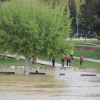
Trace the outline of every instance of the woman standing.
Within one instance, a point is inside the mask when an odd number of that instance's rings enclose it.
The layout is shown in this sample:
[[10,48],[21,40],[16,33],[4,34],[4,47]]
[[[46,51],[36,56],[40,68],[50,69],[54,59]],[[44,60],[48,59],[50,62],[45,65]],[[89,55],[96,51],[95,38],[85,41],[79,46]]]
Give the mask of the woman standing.
[[82,66],[84,57],[81,55],[80,58],[80,66]]

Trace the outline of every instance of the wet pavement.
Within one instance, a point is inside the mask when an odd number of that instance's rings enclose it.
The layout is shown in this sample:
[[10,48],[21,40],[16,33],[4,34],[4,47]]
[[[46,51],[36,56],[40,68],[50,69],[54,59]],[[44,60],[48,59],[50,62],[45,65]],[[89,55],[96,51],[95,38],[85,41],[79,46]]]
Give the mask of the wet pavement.
[[[45,75],[33,75],[23,76],[23,69],[5,69],[1,68],[0,71],[14,71],[17,73],[14,75],[0,75],[0,100],[99,100],[100,98],[100,72],[99,70],[97,71],[93,69],[89,69],[81,70],[72,68],[60,69],[59,68],[53,69],[55,68],[42,69],[38,68],[39,73],[40,72],[44,72],[47,74]],[[81,74],[96,74],[96,76],[81,76]],[[29,69],[29,72],[33,72],[35,71],[34,67],[33,69]],[[60,73],[64,74],[65,75],[60,75]]]

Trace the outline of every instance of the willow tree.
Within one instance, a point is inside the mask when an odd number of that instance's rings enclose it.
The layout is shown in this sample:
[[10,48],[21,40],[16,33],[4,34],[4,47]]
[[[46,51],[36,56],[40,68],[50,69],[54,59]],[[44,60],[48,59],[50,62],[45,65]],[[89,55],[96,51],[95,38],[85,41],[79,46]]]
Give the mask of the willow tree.
[[25,63],[24,74],[27,75],[28,73],[28,57],[32,56],[33,54],[38,56],[39,55],[44,55],[48,56],[52,54],[59,55],[65,54],[68,50],[70,46],[70,43],[65,41],[66,40],[66,36],[70,34],[71,19],[68,17],[70,16],[69,13],[65,14],[64,15],[64,10],[62,7],[58,6],[56,6],[53,10],[51,6],[43,5],[45,4],[40,4],[34,0],[11,0],[11,1],[3,3],[0,4],[0,48],[3,48],[3,50],[6,50],[12,53],[18,53],[16,54],[25,56]]

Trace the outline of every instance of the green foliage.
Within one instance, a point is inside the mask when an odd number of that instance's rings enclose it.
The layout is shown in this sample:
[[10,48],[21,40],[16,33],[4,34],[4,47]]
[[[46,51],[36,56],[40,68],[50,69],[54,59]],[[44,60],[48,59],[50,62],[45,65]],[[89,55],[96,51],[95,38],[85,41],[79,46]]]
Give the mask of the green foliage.
[[94,12],[94,16],[93,14],[94,18],[94,23],[93,21],[94,25],[93,23],[93,28],[99,36],[100,34],[100,0],[93,0],[93,4],[92,4]]
[[93,25],[94,16],[93,18],[93,13],[92,9],[91,11],[92,7],[90,0],[85,0],[85,2],[82,6],[81,4],[80,9],[79,20],[81,27],[82,25],[83,31],[84,29],[87,33],[89,30]]
[[[82,68],[100,68],[100,63],[98,62],[93,62],[84,60],[83,63]],[[80,63],[79,59],[74,59],[72,62],[72,66],[80,68]]]
[[[70,0],[69,3],[69,7],[71,16],[69,17],[73,18],[72,23],[72,27],[75,27],[76,21],[76,5],[74,0]],[[74,31],[74,33],[75,33],[75,32]]]
[[64,9],[62,7],[58,6],[56,6],[53,10],[51,6],[40,4],[34,0],[11,0],[11,1],[0,4],[0,39],[1,37],[0,44],[4,43],[3,44],[5,45],[1,45],[0,48],[2,48],[6,51],[7,50],[12,53],[16,53],[19,55],[23,55],[26,57],[28,57],[34,54],[37,55],[43,55],[41,54],[49,55],[54,54],[56,55],[65,53],[68,51],[67,47],[71,46],[64,40],[66,40],[66,36],[70,34],[70,30],[71,20],[69,17],[70,15],[68,12],[65,16],[63,13],[64,13]]

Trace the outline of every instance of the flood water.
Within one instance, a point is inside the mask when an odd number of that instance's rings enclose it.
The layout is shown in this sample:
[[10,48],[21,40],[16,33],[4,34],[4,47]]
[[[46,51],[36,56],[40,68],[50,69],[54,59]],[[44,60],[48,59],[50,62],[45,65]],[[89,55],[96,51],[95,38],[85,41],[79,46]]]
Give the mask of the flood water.
[[[47,74],[45,75],[33,75],[23,76],[23,69],[8,69],[2,68],[1,70],[0,68],[0,72],[3,71],[13,71],[17,73],[14,75],[0,75],[0,100],[100,100],[100,73],[93,70],[87,69],[89,70],[83,71],[75,70],[72,68],[64,70],[55,69],[57,70],[51,69],[39,69],[39,72],[44,72]],[[81,76],[81,74],[95,74],[98,76]],[[29,69],[29,72],[33,72],[35,70],[33,69]],[[66,75],[60,75],[60,73],[62,73]]]

